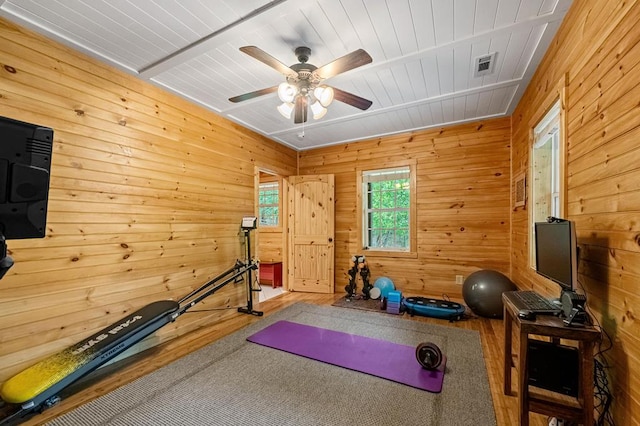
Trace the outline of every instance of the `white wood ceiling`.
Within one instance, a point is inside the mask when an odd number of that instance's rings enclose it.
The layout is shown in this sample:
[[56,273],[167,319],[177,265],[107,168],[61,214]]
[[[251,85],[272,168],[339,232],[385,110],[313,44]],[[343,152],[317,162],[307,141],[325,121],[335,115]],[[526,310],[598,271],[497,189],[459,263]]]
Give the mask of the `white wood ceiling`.
[[[299,150],[421,129],[508,115],[513,111],[570,5],[570,0],[174,0],[0,0],[0,13],[8,19],[31,28],[188,99],[279,142]],[[228,101],[230,97],[276,85],[285,80],[283,74],[237,50],[244,45],[255,45],[287,65],[298,63],[293,51],[298,46],[308,46],[312,50],[309,62],[319,67],[359,48],[366,50],[373,59],[372,63],[328,79],[326,83],[374,102],[366,112],[337,101],[333,102],[324,118],[316,121],[311,118],[303,126],[281,116],[275,109],[281,103],[275,93],[235,104]],[[474,61],[478,56],[496,52],[493,74],[474,78]]]

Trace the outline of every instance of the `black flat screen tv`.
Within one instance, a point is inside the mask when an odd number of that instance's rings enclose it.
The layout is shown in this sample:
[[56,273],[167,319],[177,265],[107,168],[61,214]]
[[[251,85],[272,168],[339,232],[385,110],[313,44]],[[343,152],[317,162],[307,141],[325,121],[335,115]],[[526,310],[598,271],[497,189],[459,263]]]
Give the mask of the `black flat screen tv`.
[[53,129],[6,118],[0,116],[0,232],[7,239],[41,238],[45,236],[53,136]]
[[535,222],[535,229],[536,272],[558,284],[561,289],[561,293],[569,291],[575,291],[577,287],[578,259],[578,249],[575,225],[573,221],[552,218],[546,222]]
[[41,238],[45,236],[53,139],[53,129],[4,117],[0,117],[0,277],[1,279],[13,264],[13,260],[7,255],[6,240],[34,238]]

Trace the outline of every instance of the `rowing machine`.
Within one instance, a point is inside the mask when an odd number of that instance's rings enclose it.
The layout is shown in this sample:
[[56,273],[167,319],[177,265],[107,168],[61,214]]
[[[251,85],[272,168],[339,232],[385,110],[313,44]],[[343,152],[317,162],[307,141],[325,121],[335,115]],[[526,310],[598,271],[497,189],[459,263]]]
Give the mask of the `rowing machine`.
[[234,266],[183,297],[179,301],[167,300],[153,302],[134,312],[87,338],[31,366],[5,381],[0,388],[0,396],[4,403],[14,404],[15,411],[0,420],[0,425],[13,424],[31,413],[42,411],[60,401],[59,393],[67,387],[167,324],[174,321],[191,308],[229,283],[238,281],[244,274],[248,274],[248,308],[238,308],[238,312],[261,316],[262,312],[253,310],[251,292],[251,272],[257,269],[257,264],[250,259],[250,251],[248,230],[243,227],[247,245],[247,262],[237,260]]

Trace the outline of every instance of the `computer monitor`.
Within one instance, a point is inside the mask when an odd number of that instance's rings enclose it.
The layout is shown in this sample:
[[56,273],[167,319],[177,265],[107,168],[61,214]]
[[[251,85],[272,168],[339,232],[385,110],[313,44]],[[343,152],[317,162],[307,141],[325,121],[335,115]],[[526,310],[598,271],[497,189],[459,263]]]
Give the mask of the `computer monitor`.
[[32,238],[41,238],[45,236],[51,161],[53,141],[53,129],[4,117],[0,117],[0,279],[13,263],[7,252],[5,240]]
[[578,250],[575,223],[569,220],[550,218],[547,222],[535,222],[535,237],[536,269],[537,273],[553,281],[559,285],[562,293],[576,290],[578,275]]

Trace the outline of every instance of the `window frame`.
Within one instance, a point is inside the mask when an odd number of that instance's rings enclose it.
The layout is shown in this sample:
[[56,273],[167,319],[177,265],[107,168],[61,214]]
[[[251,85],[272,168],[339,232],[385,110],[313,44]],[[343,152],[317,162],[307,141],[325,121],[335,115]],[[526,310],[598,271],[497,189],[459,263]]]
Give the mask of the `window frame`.
[[[381,165],[369,167],[360,167],[356,168],[356,178],[357,204],[356,208],[357,218],[357,232],[358,244],[363,253],[370,257],[388,257],[417,258],[417,226],[417,207],[416,170],[416,160],[406,160],[397,162],[386,162]],[[367,212],[366,205],[363,197],[367,197],[364,188],[364,177],[367,172],[385,170],[397,169],[404,167],[409,167],[409,195],[410,199],[409,214],[409,245],[408,250],[384,250],[365,247],[365,226],[366,220],[365,216]]]
[[[549,208],[553,208],[553,204],[557,203],[556,217],[566,218],[567,212],[567,155],[567,130],[565,109],[567,92],[566,75],[549,94],[543,103],[544,109],[539,110],[529,123],[530,133],[530,143],[528,177],[530,184],[528,189],[529,207],[528,219],[529,227],[528,231],[529,239],[529,267],[535,270],[536,265],[535,246],[535,222],[540,220],[535,217],[536,204],[535,193],[535,180],[536,174],[534,156],[534,152],[536,148],[536,130],[546,119],[551,112],[557,109],[557,122],[558,127],[555,140],[551,143],[557,143],[557,168],[552,169],[552,173],[557,173],[556,177],[549,182],[549,186],[556,182],[556,188],[550,188],[549,192],[551,196]],[[542,125],[543,128],[549,127]]]
[[[257,200],[257,206],[258,226],[264,231],[271,231],[276,232],[282,230],[282,221],[283,189],[283,185],[282,178],[276,176],[272,179],[263,179],[258,183]],[[261,216],[260,211],[261,207],[268,206],[277,206],[273,204],[264,205],[260,203],[260,194],[262,185],[268,185],[270,184],[276,184],[278,188],[278,201],[277,205],[278,211],[278,225],[265,225],[261,223]]]

